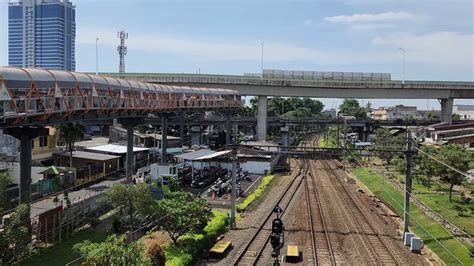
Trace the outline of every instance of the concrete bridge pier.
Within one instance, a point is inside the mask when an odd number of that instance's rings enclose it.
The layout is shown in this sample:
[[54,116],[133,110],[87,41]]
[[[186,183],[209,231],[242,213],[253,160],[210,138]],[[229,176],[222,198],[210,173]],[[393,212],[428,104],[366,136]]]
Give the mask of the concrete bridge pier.
[[454,98],[447,98],[445,99],[439,99],[439,101],[441,105],[441,116],[440,118],[442,122],[447,122],[450,124],[452,123],[453,107]]
[[23,127],[19,127],[5,130],[4,133],[12,136],[20,140],[20,171],[19,194],[19,203],[29,203],[31,200],[31,186],[32,180],[31,176],[32,154],[32,140],[37,137],[42,136],[47,136],[49,133],[49,129],[45,128]]
[[165,164],[166,162],[167,164],[167,140],[168,124],[168,120],[169,120],[168,116],[164,115],[162,117],[162,132],[161,151],[161,163]]
[[180,144],[182,147],[185,143],[184,128],[184,122],[185,114],[184,112],[180,112],[179,116],[180,120],[179,126],[179,130],[180,136],[179,134],[180,140]]
[[267,96],[258,96],[257,115],[257,141],[264,141],[266,140],[267,130]]
[[200,146],[201,144],[201,134],[202,136],[201,127],[199,126],[194,126],[192,127],[191,128],[191,146],[198,145],[196,146]]
[[288,123],[285,123],[285,126],[280,128],[280,129],[282,136],[282,145],[285,146],[289,146],[289,135],[290,127]]
[[119,120],[120,125],[121,124],[125,127],[127,131],[126,135],[127,143],[127,149],[125,166],[126,180],[131,182],[132,178],[134,169],[134,154],[133,149],[134,141],[134,127],[135,127],[139,125],[144,124],[144,120],[139,118],[123,118]]
[[226,145],[230,145],[231,143],[231,117],[228,113],[226,116],[225,126],[226,138]]

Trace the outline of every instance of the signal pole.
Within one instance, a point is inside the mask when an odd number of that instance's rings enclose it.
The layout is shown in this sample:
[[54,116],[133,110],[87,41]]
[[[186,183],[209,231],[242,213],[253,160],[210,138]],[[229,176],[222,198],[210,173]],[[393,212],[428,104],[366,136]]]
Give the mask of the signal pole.
[[117,48],[117,50],[119,54],[120,60],[119,69],[119,73],[125,73],[125,56],[127,53],[127,47],[125,44],[125,40],[128,39],[128,33],[122,30],[123,31],[121,31],[117,33],[117,37],[120,38],[120,44]]

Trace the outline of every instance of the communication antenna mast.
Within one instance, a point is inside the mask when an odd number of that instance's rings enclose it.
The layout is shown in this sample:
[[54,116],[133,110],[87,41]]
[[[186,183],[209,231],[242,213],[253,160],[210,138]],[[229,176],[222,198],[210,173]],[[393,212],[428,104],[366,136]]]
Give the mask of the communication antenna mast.
[[119,73],[125,73],[125,56],[127,53],[127,48],[125,44],[125,39],[128,39],[128,33],[122,30],[123,31],[118,32],[117,35],[119,39],[120,37],[120,44],[117,48],[118,54],[119,52],[120,62],[119,69]]

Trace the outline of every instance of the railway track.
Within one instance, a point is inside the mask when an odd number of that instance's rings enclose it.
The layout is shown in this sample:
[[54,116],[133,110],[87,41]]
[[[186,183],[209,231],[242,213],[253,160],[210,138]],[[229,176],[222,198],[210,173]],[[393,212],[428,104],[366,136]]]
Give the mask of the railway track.
[[[256,265],[270,239],[272,218],[274,214],[270,212],[265,219],[256,229],[252,234],[252,236],[248,242],[241,248],[232,264],[235,265]],[[298,173],[288,185],[280,196],[272,209],[273,209],[277,206],[281,207],[283,211],[282,216],[284,215],[287,208],[290,204],[306,177],[309,165],[303,160],[298,170]]]
[[383,237],[376,225],[369,219],[367,217],[375,214],[362,209],[356,201],[351,193],[340,179],[335,169],[327,159],[321,157],[320,161],[323,169],[334,188],[335,191],[342,201],[348,218],[354,229],[356,234],[361,238],[362,246],[366,249],[366,253],[374,264],[381,265],[402,265],[390,245]]
[[311,234],[313,264],[318,265],[336,265],[336,257],[331,242],[326,224],[324,213],[321,205],[320,194],[317,189],[313,168],[309,166],[310,169],[308,173],[309,177],[306,181],[305,187],[306,191],[307,210],[309,219],[309,226]]

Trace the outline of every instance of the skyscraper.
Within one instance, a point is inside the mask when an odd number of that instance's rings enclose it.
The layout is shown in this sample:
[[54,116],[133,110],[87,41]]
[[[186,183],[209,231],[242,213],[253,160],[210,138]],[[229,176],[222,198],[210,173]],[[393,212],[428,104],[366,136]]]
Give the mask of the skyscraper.
[[75,35],[76,31],[75,18],[75,7],[69,0],[18,0],[9,3],[9,64],[22,67],[40,67],[50,69],[59,69],[75,71]]

